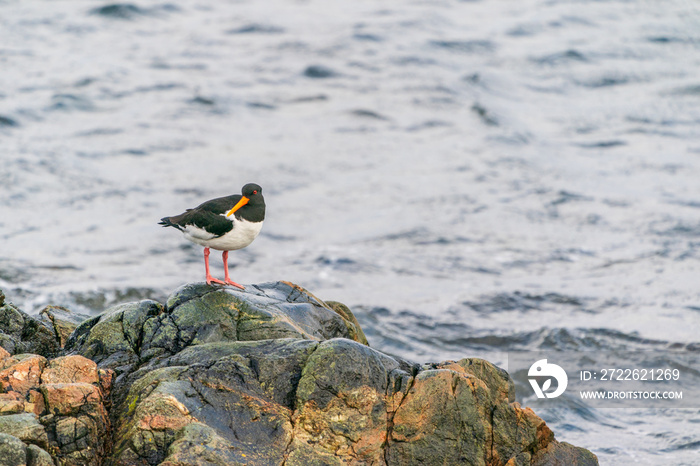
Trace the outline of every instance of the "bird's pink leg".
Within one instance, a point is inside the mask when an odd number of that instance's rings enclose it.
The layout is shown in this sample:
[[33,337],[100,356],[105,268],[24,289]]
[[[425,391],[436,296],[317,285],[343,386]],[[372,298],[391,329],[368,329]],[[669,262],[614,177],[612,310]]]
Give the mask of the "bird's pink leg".
[[207,246],[204,249],[204,257],[206,273],[206,280],[207,284],[211,285],[212,282],[220,284],[225,284],[223,281],[213,278],[210,273],[209,264],[209,260],[210,250]]
[[241,285],[237,283],[232,281],[229,276],[228,261],[228,251],[223,251],[222,256],[225,272],[225,278],[224,282],[227,284],[235,286],[241,289],[245,288]]

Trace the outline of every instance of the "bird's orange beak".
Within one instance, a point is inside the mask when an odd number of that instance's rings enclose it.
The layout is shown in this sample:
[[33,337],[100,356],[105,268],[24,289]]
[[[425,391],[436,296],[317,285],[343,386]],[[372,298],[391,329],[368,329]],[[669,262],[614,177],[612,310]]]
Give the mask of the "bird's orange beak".
[[242,197],[238,203],[229,211],[226,214],[227,217],[233,214],[234,213],[249,202],[249,198],[242,196]]

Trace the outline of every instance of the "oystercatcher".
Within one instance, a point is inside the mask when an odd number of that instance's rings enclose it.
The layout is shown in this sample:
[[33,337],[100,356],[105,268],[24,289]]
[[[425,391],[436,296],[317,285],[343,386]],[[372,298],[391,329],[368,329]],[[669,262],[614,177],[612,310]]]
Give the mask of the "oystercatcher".
[[[165,227],[174,227],[181,231],[187,239],[204,247],[204,256],[207,284],[215,283],[232,285],[244,290],[242,285],[232,281],[229,277],[228,262],[228,252],[246,247],[255,239],[261,230],[265,214],[265,205],[261,187],[253,182],[243,186],[241,195],[234,195],[213,199],[205,202],[193,209],[188,209],[180,215],[162,218],[159,224]],[[222,255],[225,272],[225,277],[224,281],[213,278],[210,273],[209,264],[210,248],[223,251]]]

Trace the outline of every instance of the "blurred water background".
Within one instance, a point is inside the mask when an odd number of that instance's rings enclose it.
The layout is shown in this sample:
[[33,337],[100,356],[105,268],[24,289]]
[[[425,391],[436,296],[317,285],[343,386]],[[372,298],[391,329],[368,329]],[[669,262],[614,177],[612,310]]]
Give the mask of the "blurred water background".
[[[700,9],[695,1],[608,0],[354,1],[193,1],[111,3],[95,0],[34,1],[1,0],[0,9],[0,289],[26,312],[36,313],[49,303],[92,315],[115,303],[145,298],[163,299],[179,284],[204,280],[202,250],[156,222],[210,198],[237,193],[246,181],[262,184],[268,207],[263,234],[248,248],[231,254],[232,279],[244,284],[285,279],[302,285],[321,298],[346,302],[356,313],[375,348],[421,362],[478,355],[502,364],[508,350],[640,351],[698,351],[700,324]],[[562,440],[593,450],[604,464],[699,464],[700,409],[599,409],[574,400],[564,408],[538,411]],[[212,255],[215,275],[223,275],[219,254]],[[692,378],[699,368],[684,368]]]

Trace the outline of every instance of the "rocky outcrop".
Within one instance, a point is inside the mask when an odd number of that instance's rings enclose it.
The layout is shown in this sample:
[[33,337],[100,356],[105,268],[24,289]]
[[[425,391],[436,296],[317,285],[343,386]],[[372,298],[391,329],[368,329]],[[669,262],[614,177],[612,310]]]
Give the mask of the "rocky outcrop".
[[[105,398],[109,393],[110,369],[98,369],[93,361],[78,355],[57,358],[50,361],[40,355],[24,354],[12,355],[0,347],[0,434],[0,450],[7,449],[9,456],[0,455],[3,464],[24,464],[31,465],[54,464],[52,456],[61,464],[100,465],[108,444],[108,437],[103,435],[110,430]],[[3,458],[17,458],[10,461]]]
[[515,403],[513,383],[506,372],[481,359],[474,359],[419,365],[371,349],[350,309],[339,303],[326,303],[292,283],[278,282],[247,287],[245,291],[200,284],[187,285],[172,294],[164,305],[150,300],[120,305],[78,325],[67,340],[63,358],[47,359],[39,355],[4,355],[7,364],[0,374],[1,395],[6,395],[7,416],[0,416],[0,434],[4,417],[19,416],[10,440],[0,436],[0,448],[19,458],[50,453],[58,464],[154,465],[217,464],[236,465],[431,464],[513,465],[598,464],[591,452],[555,440],[552,432],[534,412]]

